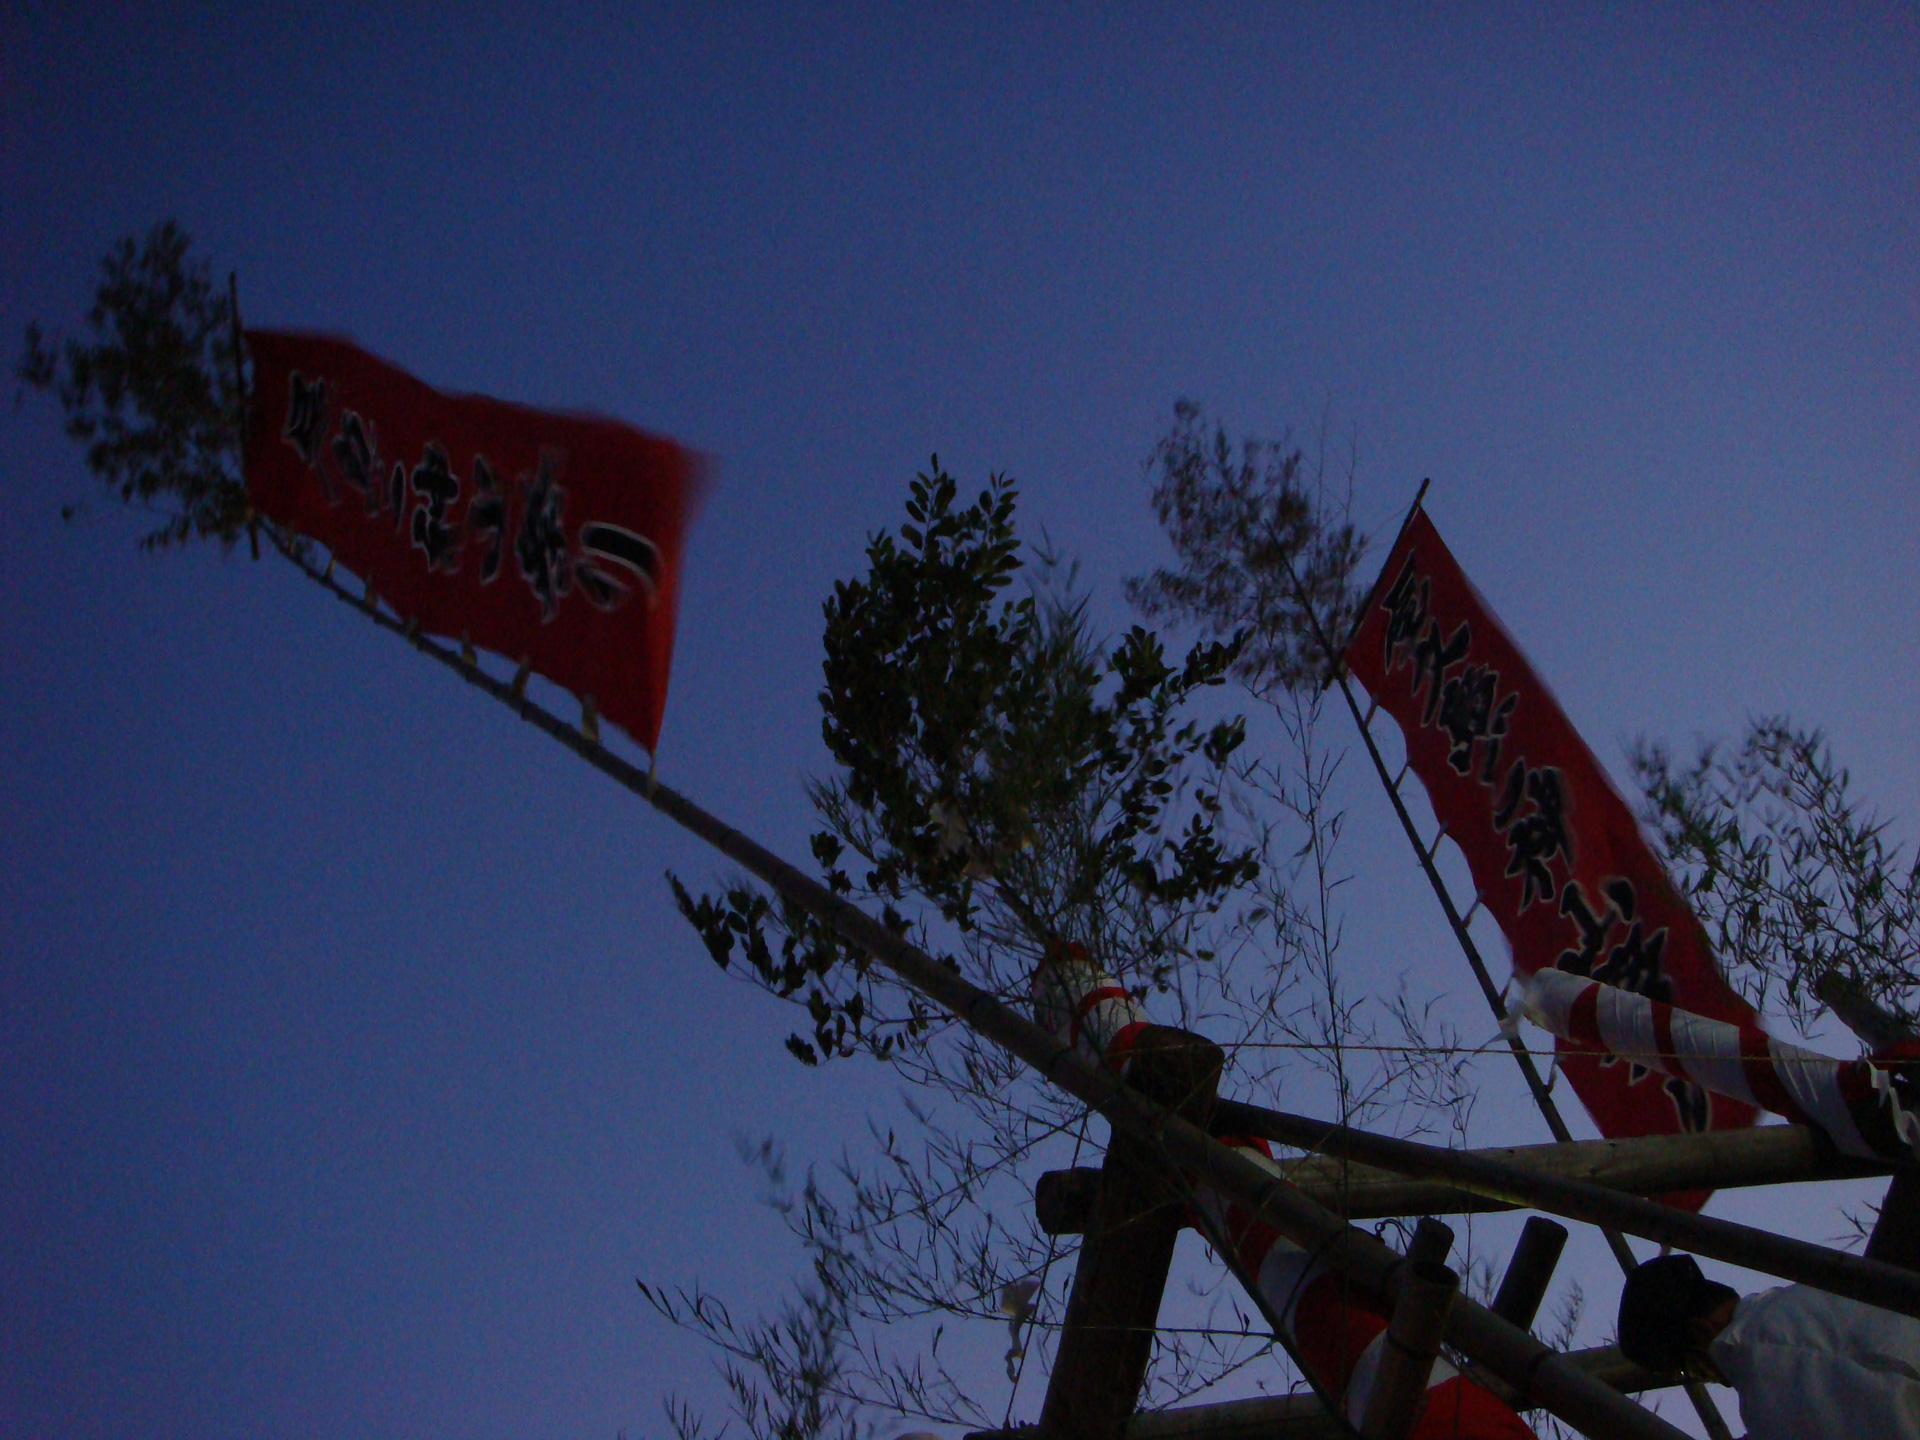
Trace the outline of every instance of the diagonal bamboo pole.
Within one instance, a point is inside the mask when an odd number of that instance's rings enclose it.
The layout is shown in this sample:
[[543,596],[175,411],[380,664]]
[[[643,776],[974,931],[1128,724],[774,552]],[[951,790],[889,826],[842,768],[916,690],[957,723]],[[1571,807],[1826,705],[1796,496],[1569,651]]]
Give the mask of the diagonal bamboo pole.
[[[525,694],[358,599],[309,566],[275,531],[275,544],[313,581],[490,695],[833,929],[915,990],[1159,1153],[1166,1162],[1242,1204],[1255,1216],[1350,1280],[1390,1302],[1398,1296],[1406,1261],[1377,1238],[1348,1225],[1292,1187],[1087,1059],[768,850],[527,699]],[[1525,1405],[1543,1407],[1595,1440],[1684,1440],[1684,1432],[1602,1384],[1565,1356],[1464,1298],[1452,1308],[1444,1332],[1447,1342],[1516,1390]]]

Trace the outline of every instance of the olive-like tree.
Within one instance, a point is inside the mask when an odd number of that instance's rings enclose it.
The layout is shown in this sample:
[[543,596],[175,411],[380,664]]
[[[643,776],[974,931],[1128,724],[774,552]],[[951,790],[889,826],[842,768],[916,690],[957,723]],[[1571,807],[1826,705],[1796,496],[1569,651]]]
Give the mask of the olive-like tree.
[[[85,335],[51,343],[37,323],[29,325],[15,372],[24,386],[57,397],[69,436],[84,446],[89,471],[120,501],[156,516],[159,522],[140,542],[142,549],[160,549],[194,540],[212,540],[229,547],[242,535],[248,519],[241,465],[245,396],[241,349],[230,292],[215,287],[206,264],[190,258],[190,238],[170,219],[153,227],[143,240],[125,236],[102,258],[94,301],[85,316]],[[71,520],[83,507],[70,503],[62,512]]]

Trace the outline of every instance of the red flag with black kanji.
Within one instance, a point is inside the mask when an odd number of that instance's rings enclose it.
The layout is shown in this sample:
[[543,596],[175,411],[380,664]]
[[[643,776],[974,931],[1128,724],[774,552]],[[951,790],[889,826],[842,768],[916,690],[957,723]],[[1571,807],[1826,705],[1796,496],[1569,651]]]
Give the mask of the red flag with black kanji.
[[[1415,511],[1388,558],[1345,657],[1348,669],[1404,732],[1409,766],[1425,787],[1438,820],[1466,857],[1479,898],[1504,930],[1520,975],[1555,966],[1715,1019],[1750,1025],[1755,1014],[1722,977],[1704,930],[1645,841],[1631,811],[1547,688],[1461,569],[1424,512]],[[1624,1059],[1596,1055],[1561,1040],[1561,1067],[1604,1136],[1615,1137],[1738,1128],[1752,1124],[1756,1108]],[[1686,1197],[1696,1209],[1706,1192]]]
[[424,631],[491,650],[573,692],[651,751],[657,747],[671,664],[683,543],[701,488],[699,457],[676,443],[603,418],[554,413],[482,397],[447,395],[340,338],[250,329],[245,336],[255,372],[244,469],[251,503],[259,514],[326,546],[337,564],[362,578],[394,611]]

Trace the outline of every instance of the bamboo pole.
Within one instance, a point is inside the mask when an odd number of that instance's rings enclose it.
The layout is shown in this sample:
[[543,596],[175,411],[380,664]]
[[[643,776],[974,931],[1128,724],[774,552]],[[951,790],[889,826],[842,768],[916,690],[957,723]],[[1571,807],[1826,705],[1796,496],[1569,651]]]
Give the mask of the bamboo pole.
[[1520,1328],[1531,1328],[1569,1235],[1567,1228],[1537,1215],[1526,1221],[1491,1307],[1494,1313]]
[[[1883,1196],[1878,1217],[1864,1252],[1868,1258],[1920,1271],[1920,1172],[1910,1170],[1897,1173]],[[1902,1020],[1881,1008],[1856,983],[1830,969],[1813,985],[1815,995],[1871,1050],[1880,1051],[1911,1043],[1916,1037],[1913,1030]]]
[[1898,1172],[1883,1196],[1878,1217],[1864,1252],[1867,1258],[1913,1271],[1920,1271],[1920,1170],[1909,1169]]
[[[1647,1370],[1624,1357],[1615,1345],[1569,1352],[1567,1359],[1596,1380],[1623,1394],[1634,1394],[1663,1389],[1685,1389],[1686,1383],[1679,1376]],[[1470,1367],[1468,1373],[1497,1397],[1515,1409],[1523,1409],[1528,1402],[1512,1385],[1478,1367]]]
[[[1536,1174],[1583,1181],[1617,1191],[1652,1197],[1701,1189],[1722,1189],[1883,1175],[1896,1169],[1891,1162],[1838,1156],[1825,1136],[1810,1126],[1771,1125],[1693,1135],[1649,1136],[1470,1150],[1463,1153],[1499,1161]],[[1318,1202],[1350,1219],[1499,1212],[1528,1207],[1513,1201],[1468,1191],[1442,1181],[1416,1179],[1379,1167],[1318,1155],[1279,1161],[1282,1175]],[[1035,1206],[1042,1228],[1053,1234],[1081,1233],[1090,1204],[1094,1171],[1079,1169],[1043,1173],[1036,1185]]]
[[1812,985],[1814,993],[1840,1021],[1873,1051],[1885,1050],[1916,1038],[1911,1028],[1873,1001],[1861,987],[1835,970],[1829,970]]
[[1446,1318],[1457,1298],[1458,1274],[1432,1260],[1412,1261],[1390,1317],[1361,1426],[1365,1440],[1406,1440],[1426,1403],[1427,1391]]
[[1444,1266],[1455,1241],[1455,1234],[1452,1228],[1430,1216],[1422,1216],[1418,1221],[1406,1251],[1406,1259],[1414,1265],[1427,1263]]
[[1920,1316],[1920,1274],[1726,1220],[1697,1215],[1652,1200],[1613,1191],[1591,1183],[1535,1173],[1487,1157],[1359,1131],[1328,1122],[1234,1102],[1221,1102],[1216,1111],[1217,1123],[1231,1130],[1431,1179],[1443,1179],[1457,1187],[1694,1252],[1912,1316]]

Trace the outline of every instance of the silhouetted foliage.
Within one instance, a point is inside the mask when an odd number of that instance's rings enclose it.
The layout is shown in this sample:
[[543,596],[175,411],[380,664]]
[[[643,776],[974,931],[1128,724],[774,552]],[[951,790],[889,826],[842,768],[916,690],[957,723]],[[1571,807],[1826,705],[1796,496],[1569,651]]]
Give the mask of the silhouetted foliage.
[[[699,1336],[724,1356],[719,1365],[733,1415],[753,1440],[871,1440],[875,1427],[861,1416],[866,1407],[856,1387],[868,1369],[858,1333],[857,1268],[832,1224],[817,1223],[829,1203],[810,1179],[797,1197],[787,1190],[783,1156],[769,1141],[743,1155],[761,1169],[769,1185],[766,1203],[790,1218],[798,1212],[811,1272],[773,1317],[739,1322],[723,1303],[705,1291],[638,1285],[643,1298],[668,1322]],[[662,1401],[675,1440],[718,1440],[731,1426],[712,1428],[682,1397],[670,1394]]]
[[1234,677],[1258,693],[1320,683],[1328,673],[1328,656],[1315,635],[1314,619],[1338,645],[1351,630],[1358,600],[1353,580],[1366,543],[1345,512],[1350,495],[1331,487],[1325,433],[1312,460],[1297,446],[1248,438],[1233,446],[1223,427],[1207,428],[1200,405],[1186,399],[1176,403],[1174,424],[1157,444],[1149,461],[1154,511],[1180,562],[1129,583],[1128,596],[1148,614],[1184,619],[1217,636],[1245,635],[1234,662]]
[[[244,409],[229,297],[213,287],[206,263],[190,260],[190,237],[171,219],[154,227],[142,242],[126,236],[100,261],[100,280],[85,319],[90,338],[49,342],[37,322],[28,326],[16,373],[26,387],[53,394],[65,413],[67,434],[84,445],[89,470],[121,501],[156,513],[162,522],[141,540],[142,549],[160,549],[192,539],[213,539],[229,546],[242,534],[248,510],[239,468]],[[80,507],[69,504],[62,512],[71,519]]]
[[[1237,642],[1202,643],[1175,665],[1152,633],[1136,626],[1108,653],[1092,642],[1083,605],[1044,555],[1027,594],[1007,593],[1025,567],[1015,526],[1017,489],[998,476],[967,506],[937,462],[911,485],[905,525],[870,539],[866,577],[840,583],[825,606],[823,734],[840,773],[811,790],[824,824],[811,849],[835,892],[872,900],[897,932],[937,920],[1028,969],[1055,938],[1079,939],[1117,973],[1164,987],[1187,925],[1257,873],[1255,854],[1221,838],[1219,780],[1245,732],[1238,719],[1205,724],[1178,715],[1194,692],[1220,683],[1237,656]],[[925,1011],[914,1005],[875,1027],[864,958],[817,921],[742,884],[698,901],[674,878],[675,899],[723,968],[740,952],[763,983],[785,998],[805,990],[814,1036],[788,1042],[804,1061],[866,1049],[881,1056],[925,1030]]]
[[1825,736],[1782,717],[1757,720],[1730,756],[1717,744],[1702,744],[1690,766],[1678,769],[1665,748],[1641,739],[1632,749],[1630,765],[1647,798],[1643,816],[1656,833],[1671,871],[1714,938],[1723,966],[1760,1009],[1777,995],[1791,1019],[1805,1028],[1829,1008],[1819,990],[1832,975],[1911,1028],[1920,1029],[1920,858],[1905,863],[1898,845],[1887,842],[1887,824],[1849,794],[1851,776],[1836,763]]

